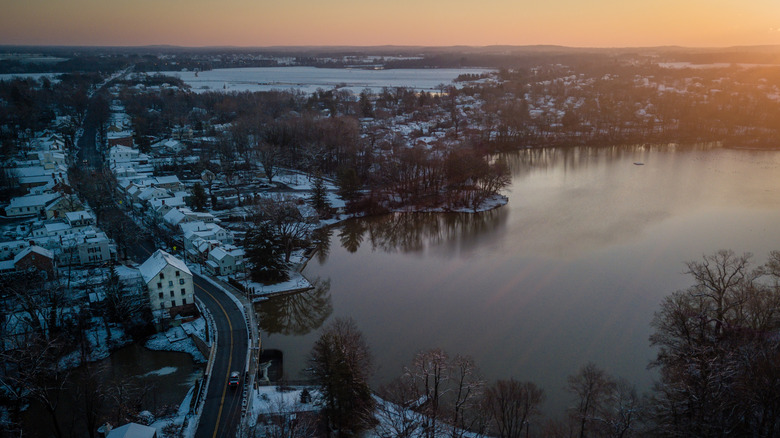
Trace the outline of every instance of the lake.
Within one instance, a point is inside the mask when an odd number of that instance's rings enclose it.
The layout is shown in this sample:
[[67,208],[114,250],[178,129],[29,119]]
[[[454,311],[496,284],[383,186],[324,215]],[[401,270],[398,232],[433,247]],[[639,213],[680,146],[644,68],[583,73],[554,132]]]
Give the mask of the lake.
[[349,221],[332,230],[326,250],[310,261],[303,273],[310,279],[330,280],[330,291],[261,306],[261,314],[276,315],[264,327],[263,347],[282,350],[287,378],[299,378],[319,326],[337,316],[351,316],[365,335],[379,366],[374,383],[384,382],[399,374],[417,351],[440,346],[451,354],[471,354],[487,379],[513,378],[532,381],[546,390],[545,414],[560,416],[572,400],[564,390],[567,378],[590,360],[614,375],[635,383],[641,391],[649,389],[654,375],[646,367],[655,354],[649,346],[650,322],[663,297],[690,284],[683,263],[724,248],[754,253],[757,265],[764,262],[769,251],[780,248],[780,152],[733,150],[707,146],[685,147],[673,146],[526,150],[507,156],[513,175],[507,206],[480,214],[401,214]]
[[369,88],[375,93],[380,92],[382,88],[407,87],[420,91],[439,92],[438,84],[451,84],[453,79],[462,74],[480,74],[490,70],[475,68],[453,69],[392,69],[388,70],[346,69],[303,67],[256,67],[254,68],[231,68],[194,72],[166,71],[159,74],[178,77],[191,86],[194,92],[218,91],[237,92],[246,91],[297,90],[307,93],[312,93],[319,89],[330,90],[337,86],[350,91],[357,95],[364,89]]

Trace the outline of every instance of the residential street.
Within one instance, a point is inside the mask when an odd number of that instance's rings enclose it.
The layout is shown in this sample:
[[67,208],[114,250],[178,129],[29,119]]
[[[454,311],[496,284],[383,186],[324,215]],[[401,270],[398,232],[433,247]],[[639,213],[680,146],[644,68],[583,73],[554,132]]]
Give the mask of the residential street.
[[[230,437],[235,436],[241,417],[241,397],[243,390],[243,382],[236,388],[227,388],[227,379],[230,372],[234,370],[245,373],[248,339],[244,318],[234,302],[221,290],[194,273],[195,294],[205,305],[214,318],[218,333],[218,346],[203,410],[196,436],[201,437]],[[139,228],[113,201],[109,202],[94,196],[101,193],[93,189],[103,173],[105,165],[95,143],[96,119],[88,113],[83,127],[84,133],[78,143],[79,148],[78,161],[82,175],[88,176],[76,186],[91,205],[101,204],[100,219],[106,223],[113,222],[115,226],[104,226],[109,234],[115,233],[121,230],[123,236],[112,235],[111,237],[128,243],[126,249],[128,257],[140,264],[155,251],[156,247],[149,233]],[[121,225],[116,225],[116,221],[121,221]],[[97,178],[89,178],[90,174]]]

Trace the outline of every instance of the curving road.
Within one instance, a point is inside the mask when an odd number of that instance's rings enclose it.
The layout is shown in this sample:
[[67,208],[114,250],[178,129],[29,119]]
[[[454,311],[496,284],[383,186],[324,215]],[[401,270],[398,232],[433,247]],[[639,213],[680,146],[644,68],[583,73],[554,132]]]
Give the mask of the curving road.
[[[235,303],[220,289],[196,274],[194,280],[196,295],[210,311],[217,326],[218,336],[216,353],[202,413],[195,438],[235,437],[241,420],[242,396],[245,384],[243,378],[246,367],[248,344],[247,330],[243,316],[237,309]],[[227,383],[230,371],[240,371],[242,378],[238,388],[228,388]]]

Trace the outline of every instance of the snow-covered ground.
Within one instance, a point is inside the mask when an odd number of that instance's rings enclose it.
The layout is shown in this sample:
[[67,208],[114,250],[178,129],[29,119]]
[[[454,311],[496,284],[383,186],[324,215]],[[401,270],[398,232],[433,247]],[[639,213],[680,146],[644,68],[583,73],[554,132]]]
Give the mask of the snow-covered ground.
[[202,317],[190,322],[186,322],[177,327],[173,327],[164,332],[158,333],[150,337],[145,344],[146,348],[153,350],[172,351],[184,352],[190,354],[196,363],[207,363],[206,359],[197,348],[194,342],[188,335],[193,334],[205,340],[205,321]]
[[[125,334],[121,327],[110,323],[108,331],[101,317],[93,317],[90,322],[93,328],[85,331],[85,336],[90,344],[90,351],[86,357],[87,362],[92,362],[107,358],[113,350],[117,349],[132,342]],[[81,353],[77,350],[63,357],[60,362],[64,366],[69,368],[81,365]]]

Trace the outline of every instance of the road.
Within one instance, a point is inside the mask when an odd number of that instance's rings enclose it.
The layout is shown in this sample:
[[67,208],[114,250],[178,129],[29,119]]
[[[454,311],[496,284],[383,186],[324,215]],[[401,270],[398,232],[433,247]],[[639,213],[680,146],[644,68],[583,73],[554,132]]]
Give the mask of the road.
[[[237,309],[235,304],[226,294],[211,283],[196,274],[195,279],[196,295],[210,311],[218,328],[217,350],[203,410],[195,438],[234,437],[241,419],[242,395],[244,387],[243,377],[246,367],[248,340],[246,327],[243,316]],[[238,388],[227,388],[227,382],[230,371],[240,371],[242,380]]]
[[[238,388],[227,388],[227,380],[230,372],[235,370],[244,375],[248,346],[248,336],[243,315],[226,293],[198,275],[194,275],[195,294],[204,304],[213,317],[217,328],[218,344],[204,406],[195,437],[235,437],[240,421],[244,384],[243,379]],[[91,205],[101,204],[102,217],[123,221],[123,226],[110,228],[104,231],[120,230],[137,237],[127,249],[127,256],[138,263],[142,263],[156,248],[153,239],[124,213],[114,202],[106,203],[89,197],[96,197],[95,191],[84,186],[96,185],[96,179],[106,171],[104,161],[95,141],[95,134],[97,130],[97,121],[92,112],[88,110],[83,127],[84,131],[78,143],[79,148],[77,165],[88,175],[92,174],[94,179],[85,178],[78,182],[77,187]]]

